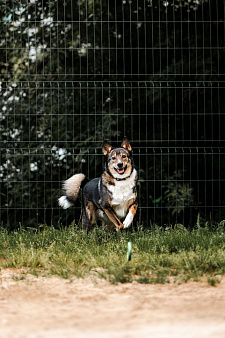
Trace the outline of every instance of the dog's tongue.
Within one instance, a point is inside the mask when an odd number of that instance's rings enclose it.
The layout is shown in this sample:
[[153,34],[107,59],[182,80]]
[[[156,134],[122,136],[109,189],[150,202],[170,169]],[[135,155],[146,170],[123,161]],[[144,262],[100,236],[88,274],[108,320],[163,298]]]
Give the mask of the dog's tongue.
[[117,170],[119,174],[121,174],[125,171],[122,169],[118,170],[120,169]]

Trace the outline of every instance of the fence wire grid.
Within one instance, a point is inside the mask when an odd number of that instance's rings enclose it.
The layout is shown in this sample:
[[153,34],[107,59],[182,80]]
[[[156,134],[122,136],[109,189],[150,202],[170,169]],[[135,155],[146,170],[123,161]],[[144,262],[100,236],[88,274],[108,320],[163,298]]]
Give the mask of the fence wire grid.
[[180,224],[192,227],[198,222],[221,222],[225,217],[225,145],[224,141],[225,119],[225,2],[218,0],[171,0],[167,1],[135,0],[79,0],[49,1],[41,0],[13,0],[0,2],[0,208],[1,226],[10,229],[21,227],[38,227],[41,223],[57,227],[69,225],[74,219],[78,222],[80,215],[80,205],[65,211],[59,208],[57,200],[61,193],[61,182],[76,173],[83,172],[91,179],[100,176],[104,168],[102,149],[103,140],[107,139],[115,146],[120,144],[124,135],[129,137],[133,149],[135,165],[139,173],[138,192],[139,212],[134,222],[148,227]]

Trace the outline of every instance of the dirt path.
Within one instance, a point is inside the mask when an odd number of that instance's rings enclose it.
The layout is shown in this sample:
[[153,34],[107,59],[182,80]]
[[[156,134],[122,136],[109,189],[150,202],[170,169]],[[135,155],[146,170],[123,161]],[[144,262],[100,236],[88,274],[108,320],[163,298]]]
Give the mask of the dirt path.
[[68,338],[72,337],[91,338],[99,337],[122,338],[150,337],[165,338],[169,337],[174,338],[205,338],[212,337],[225,338],[225,277],[217,287],[213,287],[204,282],[200,283],[191,282],[180,285],[171,284],[161,285],[143,285],[135,283],[129,284],[111,285],[104,280],[78,279],[71,282],[55,277],[48,278],[42,277],[37,278],[30,275],[24,280],[15,281],[11,276],[16,273],[9,269],[0,271],[0,337],[15,338],[19,337],[40,338],[46,337],[50,338],[57,337]]

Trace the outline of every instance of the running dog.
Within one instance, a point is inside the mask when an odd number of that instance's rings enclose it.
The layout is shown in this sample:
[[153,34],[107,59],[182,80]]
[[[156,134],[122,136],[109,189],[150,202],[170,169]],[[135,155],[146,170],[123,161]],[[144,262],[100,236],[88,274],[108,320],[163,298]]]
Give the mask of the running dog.
[[[132,149],[129,140],[125,136],[120,147],[114,148],[106,141],[104,141],[103,148],[103,152],[105,159],[105,169],[101,177],[93,179],[89,181],[84,174],[76,174],[64,182],[63,187],[65,194],[58,199],[59,205],[65,209],[66,209],[75,204],[78,197],[79,191],[82,187],[84,205],[82,213],[82,223],[84,228],[88,231],[95,226],[96,221],[101,220],[106,227],[111,230],[115,227],[118,229],[128,228],[132,222],[137,210],[137,191],[136,187],[137,177],[137,172],[134,166],[132,155]],[[122,223],[121,219],[124,219]]]

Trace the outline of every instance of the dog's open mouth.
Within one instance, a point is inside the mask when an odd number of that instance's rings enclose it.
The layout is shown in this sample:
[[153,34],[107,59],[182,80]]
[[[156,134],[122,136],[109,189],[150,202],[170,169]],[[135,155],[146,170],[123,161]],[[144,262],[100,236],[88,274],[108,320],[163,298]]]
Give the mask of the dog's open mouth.
[[127,166],[126,166],[123,168],[119,169],[114,167],[115,171],[121,175],[124,174],[125,170],[126,172]]

